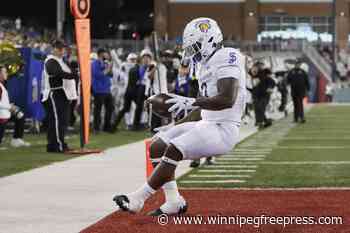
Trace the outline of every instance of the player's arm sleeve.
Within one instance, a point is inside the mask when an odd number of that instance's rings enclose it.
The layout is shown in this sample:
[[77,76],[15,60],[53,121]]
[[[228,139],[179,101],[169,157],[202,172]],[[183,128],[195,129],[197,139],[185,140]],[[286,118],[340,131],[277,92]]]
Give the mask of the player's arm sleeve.
[[218,67],[216,73],[218,81],[219,80],[224,78],[228,78],[239,79],[241,75],[241,72],[238,66],[234,65],[228,65],[224,66]]

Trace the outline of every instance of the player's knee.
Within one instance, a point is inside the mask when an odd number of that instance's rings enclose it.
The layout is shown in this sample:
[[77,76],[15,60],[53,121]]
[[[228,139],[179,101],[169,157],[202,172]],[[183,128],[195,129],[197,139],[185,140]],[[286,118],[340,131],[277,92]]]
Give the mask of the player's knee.
[[167,147],[167,144],[163,142],[160,138],[154,138],[156,139],[152,140],[150,147],[150,157],[153,158],[158,158],[162,157]]
[[175,147],[174,145],[170,144],[167,148],[165,153],[164,156],[165,157],[175,161],[181,161],[183,158],[182,152]]

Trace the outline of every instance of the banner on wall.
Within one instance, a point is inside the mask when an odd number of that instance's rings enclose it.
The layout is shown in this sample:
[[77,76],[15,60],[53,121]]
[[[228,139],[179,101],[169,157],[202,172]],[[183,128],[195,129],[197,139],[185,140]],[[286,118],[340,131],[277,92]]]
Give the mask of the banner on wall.
[[19,107],[24,111],[26,118],[32,118],[35,120],[41,121],[45,116],[45,112],[43,106],[41,102],[41,84],[44,65],[43,60],[36,59],[34,54],[42,54],[40,55],[45,56],[42,52],[34,49],[28,48],[21,48],[20,51],[25,64],[21,72],[10,78],[7,82],[7,88],[9,93],[10,101]]

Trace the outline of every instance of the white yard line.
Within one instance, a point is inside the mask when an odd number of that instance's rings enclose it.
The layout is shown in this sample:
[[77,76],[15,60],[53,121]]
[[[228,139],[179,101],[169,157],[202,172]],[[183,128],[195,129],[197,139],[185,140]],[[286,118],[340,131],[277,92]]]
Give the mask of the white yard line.
[[244,191],[259,191],[263,192],[270,191],[276,191],[280,192],[291,191],[298,191],[302,192],[307,191],[313,192],[320,191],[349,191],[347,195],[350,195],[350,187],[297,187],[293,188],[275,187],[266,187],[246,188],[240,187],[234,188],[236,187],[226,188],[215,187],[211,188],[208,187],[204,188],[196,188],[187,187],[181,189],[188,190],[225,190]]
[[237,158],[264,158],[267,156],[265,155],[234,155],[234,154],[230,156],[220,157],[215,160],[216,161],[232,160],[237,160]]
[[261,155],[265,155],[271,153],[269,152],[239,152],[233,151],[232,154],[223,155],[218,157],[219,158],[225,157],[236,156],[240,156],[253,155],[257,155],[257,156]]
[[300,150],[317,149],[315,150],[322,149],[333,149],[331,150],[338,149],[350,149],[350,146],[319,146],[308,146],[304,145],[306,146],[280,146],[276,147],[276,149],[280,149],[295,150]]
[[186,184],[193,183],[202,183],[211,184],[209,183],[215,184],[222,183],[220,184],[225,183],[243,183],[247,182],[245,180],[233,179],[231,180],[187,180],[181,181],[179,182],[184,184],[188,183]]
[[248,169],[234,170],[218,169],[201,169],[196,172],[203,173],[254,173],[257,171],[254,169]]
[[309,141],[320,140],[350,140],[350,137],[321,137],[314,136],[310,137],[287,137],[283,139],[286,140],[300,140],[305,141],[305,140]]
[[350,161],[274,161],[264,162],[265,161],[258,163],[261,165],[350,165]]
[[217,162],[216,161],[215,165],[214,165],[206,166],[202,167],[203,169],[208,168],[256,168],[259,166],[255,165],[216,165],[217,164],[219,163]]
[[231,158],[230,159],[230,160],[235,161],[260,161],[265,159],[265,157],[258,157],[252,158],[248,158],[244,157],[246,158],[240,157],[233,157]]
[[239,149],[235,149],[234,152],[241,153],[245,153],[243,152],[250,153],[269,153],[273,150],[271,149],[243,149],[240,147]]
[[232,175],[234,174],[226,175],[210,174],[206,174],[208,175],[191,175],[188,177],[193,178],[249,178],[252,176],[248,175],[244,175],[238,174]]

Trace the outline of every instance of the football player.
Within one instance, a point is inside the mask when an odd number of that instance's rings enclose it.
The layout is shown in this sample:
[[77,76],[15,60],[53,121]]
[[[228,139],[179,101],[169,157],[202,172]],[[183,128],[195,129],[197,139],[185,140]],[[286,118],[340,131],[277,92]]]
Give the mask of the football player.
[[149,214],[155,216],[163,214],[171,215],[184,213],[187,209],[187,204],[184,198],[179,193],[174,176],[175,170],[180,160],[191,160],[228,153],[238,141],[241,119],[245,106],[246,87],[245,56],[235,49],[223,47],[223,35],[216,21],[209,18],[196,18],[186,25],[183,35],[183,46],[185,58],[190,59],[198,65],[199,69],[198,78],[201,96],[197,98],[190,98],[174,95],[166,102],[173,104],[169,111],[178,114],[184,111],[193,110],[184,118],[175,124],[161,128],[159,133],[154,136],[150,149],[152,163],[155,168],[152,174],[144,185],[134,192],[126,195],[117,195],[113,199],[120,209],[134,213],[141,211],[146,200],[159,189],[162,188],[165,194],[165,203]]

